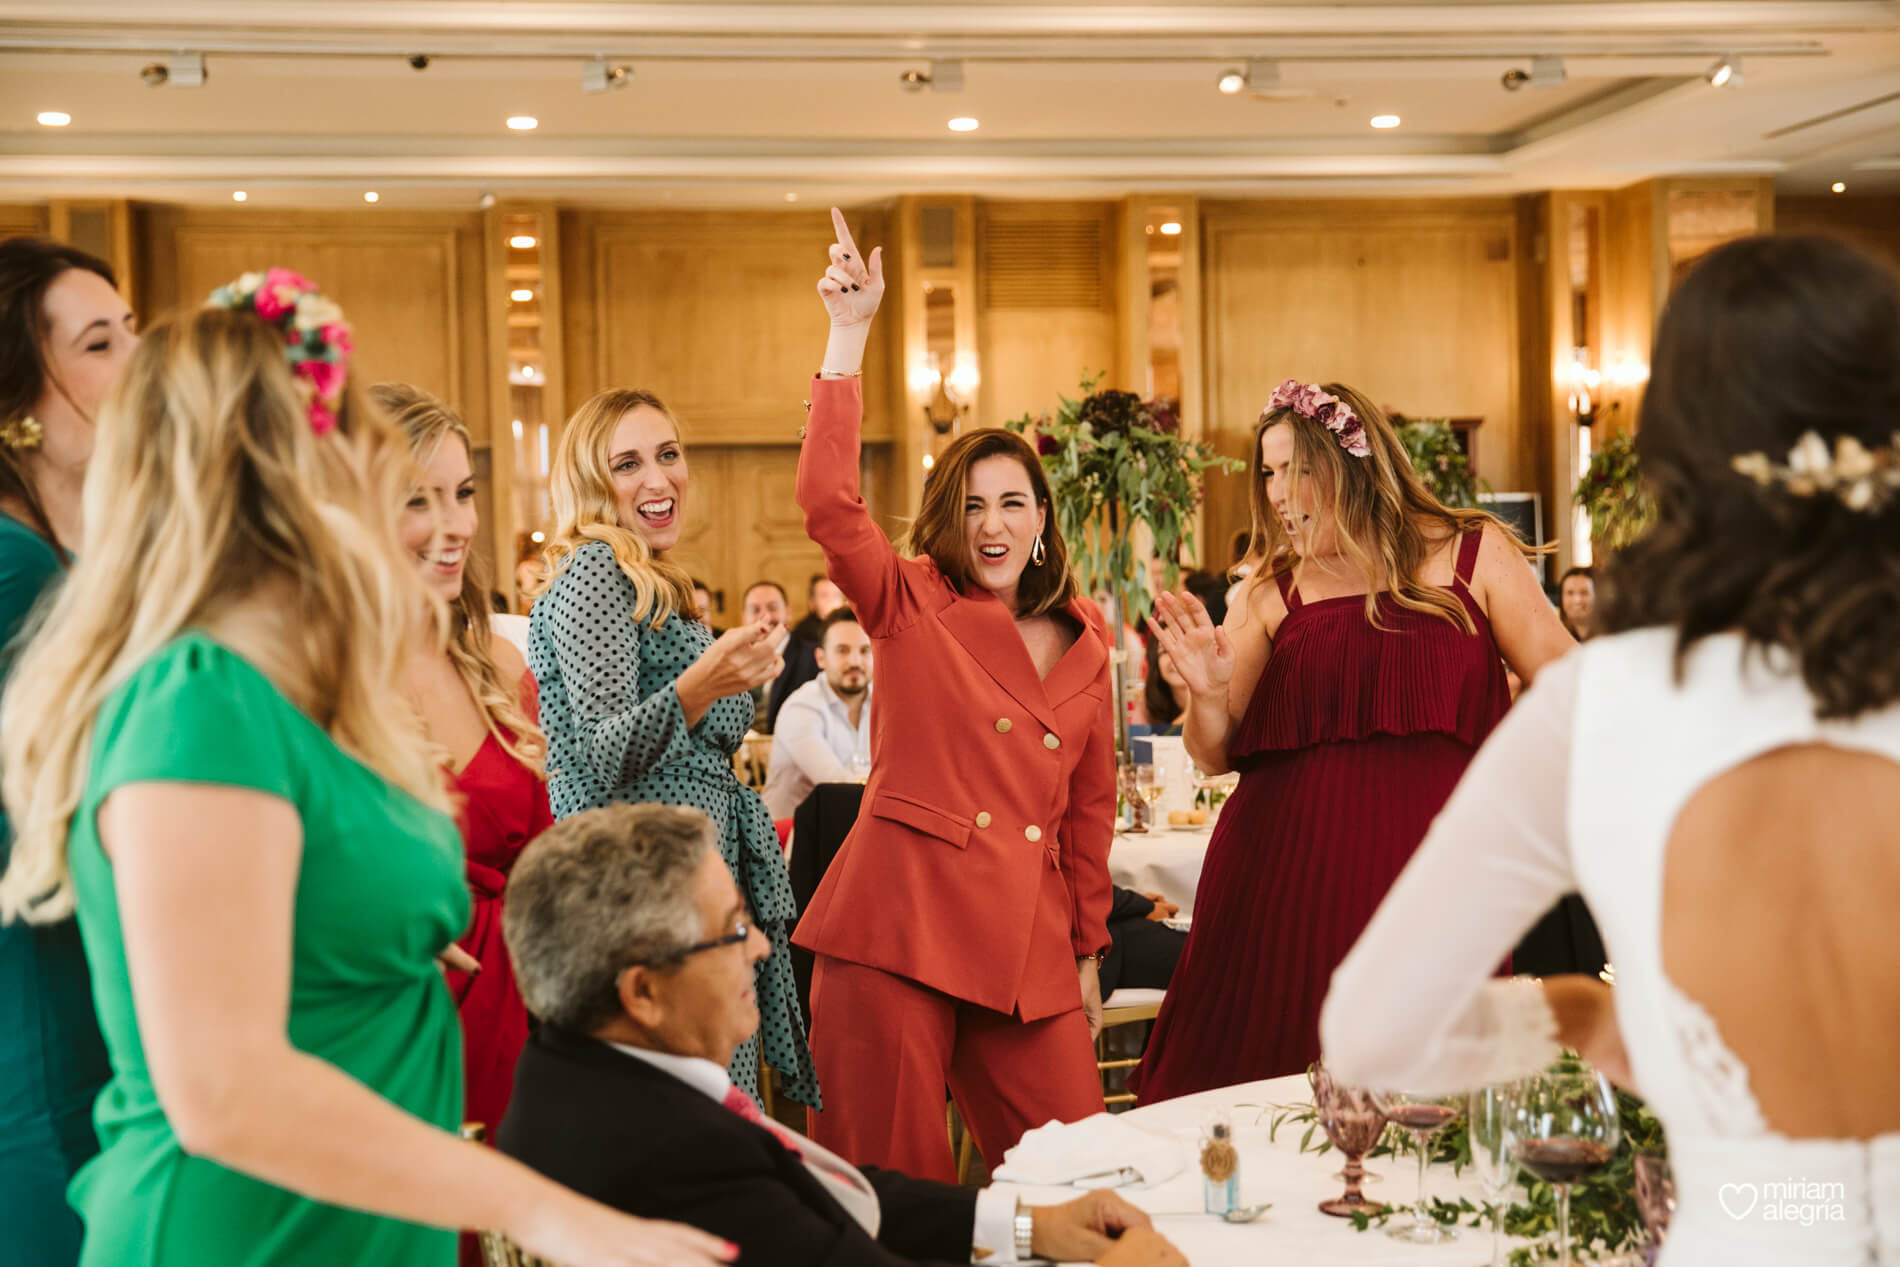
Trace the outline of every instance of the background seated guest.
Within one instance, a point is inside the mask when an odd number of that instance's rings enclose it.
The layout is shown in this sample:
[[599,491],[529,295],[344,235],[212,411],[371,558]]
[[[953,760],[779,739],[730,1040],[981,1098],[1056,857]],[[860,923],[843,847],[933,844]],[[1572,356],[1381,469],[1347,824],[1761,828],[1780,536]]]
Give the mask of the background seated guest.
[[1116,886],[1108,922],[1111,945],[1100,966],[1101,989],[1104,1000],[1120,987],[1166,990],[1187,939],[1187,933],[1167,927],[1162,921],[1177,914],[1179,908],[1158,894],[1145,894]]
[[[1189,692],[1184,679],[1170,656],[1161,649],[1158,638],[1149,637],[1146,641],[1146,668],[1134,721],[1151,726],[1156,734],[1178,735],[1182,733],[1181,720],[1189,705]],[[1209,612],[1210,620],[1217,624],[1226,619],[1228,585],[1222,577],[1196,570],[1183,578],[1183,588],[1200,599]]]
[[870,638],[849,609],[838,609],[825,620],[817,660],[822,675],[795,690],[786,702],[776,727],[772,758],[763,797],[774,819],[789,818],[815,785],[826,783],[861,781],[870,770],[870,681],[872,654]]
[[1570,568],[1560,579],[1560,612],[1563,625],[1579,642],[1588,641],[1598,633],[1595,611],[1595,586],[1593,568],[1584,566]]
[[746,623],[770,621],[779,629],[774,649],[784,662],[777,678],[754,689],[755,716],[752,729],[761,734],[773,734],[778,713],[791,692],[817,676],[816,642],[799,636],[789,629],[789,601],[783,587],[771,580],[761,580],[750,586],[742,597]]
[[842,592],[824,573],[814,573],[809,581],[806,614],[792,629],[793,636],[815,644],[822,643],[825,622],[847,603]]
[[713,601],[711,592],[703,581],[693,577],[692,581],[694,613],[697,619],[716,634],[725,632],[712,624]]
[[500,1148],[545,1174],[624,1211],[664,1212],[737,1243],[743,1262],[782,1264],[894,1264],[913,1260],[1015,1262],[1017,1214],[1027,1213],[1033,1255],[1056,1261],[1092,1260],[1118,1267],[1186,1262],[1152,1227],[1146,1215],[1110,1192],[1094,1192],[1066,1205],[1025,1209],[1003,1188],[976,1191],[850,1164],[803,1136],[768,1120],[725,1073],[732,1054],[759,1026],[752,966],[772,952],[714,846],[710,822],[698,811],[653,805],[619,805],[565,818],[526,849],[513,878],[503,929],[528,1006],[543,1022],[520,1063],[515,1096],[499,1133]]

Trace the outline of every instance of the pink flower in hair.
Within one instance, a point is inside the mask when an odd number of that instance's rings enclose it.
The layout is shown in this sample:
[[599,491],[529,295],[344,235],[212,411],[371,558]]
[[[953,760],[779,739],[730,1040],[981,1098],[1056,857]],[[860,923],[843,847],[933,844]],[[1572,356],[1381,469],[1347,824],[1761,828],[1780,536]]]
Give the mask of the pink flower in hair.
[[[257,292],[253,300],[255,310],[262,319],[274,323],[295,308],[297,293],[291,286],[268,278],[265,283]],[[282,270],[272,270],[273,274]]]
[[320,360],[303,360],[294,365],[294,371],[298,377],[310,383],[319,400],[336,399],[342,392],[346,376],[344,366],[339,362]]
[[1332,433],[1340,447],[1356,458],[1370,456],[1371,449],[1363,424],[1351,407],[1314,384],[1304,384],[1289,378],[1275,390],[1262,414],[1262,418],[1278,410],[1287,409],[1301,416],[1320,423]]
[[319,335],[324,344],[345,354],[353,352],[353,339],[350,327],[342,322],[331,322],[320,327]]
[[308,416],[313,433],[320,437],[335,429],[338,424],[337,415],[321,400],[313,400],[308,407]]

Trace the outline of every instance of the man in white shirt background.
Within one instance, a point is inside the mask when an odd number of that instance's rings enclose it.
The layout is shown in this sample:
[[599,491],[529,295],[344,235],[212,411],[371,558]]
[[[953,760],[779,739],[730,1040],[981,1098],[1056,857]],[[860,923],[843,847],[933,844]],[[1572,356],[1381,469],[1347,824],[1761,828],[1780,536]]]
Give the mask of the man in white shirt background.
[[870,771],[870,714],[872,651],[870,638],[847,607],[826,618],[817,659],[820,674],[788,695],[778,715],[764,798],[774,819],[790,818],[811,790],[820,783],[861,782]]

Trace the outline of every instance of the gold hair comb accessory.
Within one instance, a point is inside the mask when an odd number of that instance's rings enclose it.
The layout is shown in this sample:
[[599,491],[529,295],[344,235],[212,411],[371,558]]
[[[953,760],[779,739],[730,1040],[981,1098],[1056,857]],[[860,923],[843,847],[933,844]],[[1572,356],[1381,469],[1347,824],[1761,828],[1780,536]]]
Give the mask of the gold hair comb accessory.
[[1832,450],[1819,434],[1805,431],[1789,454],[1785,465],[1777,464],[1761,451],[1740,454],[1731,459],[1732,469],[1764,488],[1779,484],[1794,496],[1806,498],[1832,493],[1851,511],[1878,512],[1900,489],[1900,432],[1895,433],[1893,444],[1870,449],[1850,434],[1837,436]]

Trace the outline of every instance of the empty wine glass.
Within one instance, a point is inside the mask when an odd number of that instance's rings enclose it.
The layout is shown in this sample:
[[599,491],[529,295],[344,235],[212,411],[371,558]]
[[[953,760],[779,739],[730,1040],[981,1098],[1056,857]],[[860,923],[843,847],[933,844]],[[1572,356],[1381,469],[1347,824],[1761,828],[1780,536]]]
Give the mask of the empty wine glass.
[[1319,1210],[1326,1214],[1345,1217],[1357,1212],[1376,1213],[1384,1208],[1381,1204],[1368,1201],[1360,1186],[1365,1174],[1361,1159],[1379,1141],[1385,1129],[1386,1117],[1374,1103],[1370,1091],[1339,1086],[1322,1064],[1315,1064],[1308,1072],[1314,1093],[1317,1118],[1330,1141],[1347,1159],[1343,1173],[1346,1189],[1343,1196],[1318,1203]]
[[851,757],[849,765],[852,781],[862,784],[867,781],[872,769],[871,757],[866,753],[854,752]]
[[1512,1155],[1511,1100],[1514,1084],[1500,1084],[1473,1091],[1469,1097],[1467,1111],[1471,1159],[1486,1200],[1492,1204],[1492,1267],[1503,1267],[1502,1219],[1505,1199],[1515,1180],[1516,1164]]
[[1427,1211],[1426,1176],[1430,1143],[1433,1136],[1456,1118],[1463,1101],[1463,1095],[1433,1095],[1399,1091],[1374,1093],[1374,1102],[1391,1122],[1404,1128],[1412,1135],[1418,1150],[1418,1192],[1414,1221],[1409,1225],[1399,1225],[1387,1229],[1387,1236],[1415,1244],[1436,1244],[1455,1239],[1456,1232],[1437,1223]]
[[1551,1184],[1556,1194],[1560,1267],[1572,1267],[1569,1231],[1569,1198],[1571,1185],[1611,1162],[1621,1138],[1617,1099],[1606,1078],[1587,1067],[1574,1072],[1547,1072],[1520,1082],[1511,1096],[1510,1125],[1513,1158],[1527,1171]]
[[1676,1206],[1676,1194],[1672,1171],[1666,1156],[1653,1153],[1637,1154],[1633,1162],[1635,1200],[1650,1236],[1650,1243],[1645,1252],[1645,1261],[1652,1263],[1665,1239],[1671,1216]]
[[1147,790],[1157,779],[1156,767],[1151,763],[1136,763],[1121,767],[1121,794],[1131,810],[1131,821],[1126,830],[1132,834],[1147,833],[1152,816],[1148,808],[1160,797],[1158,792],[1151,798]]

